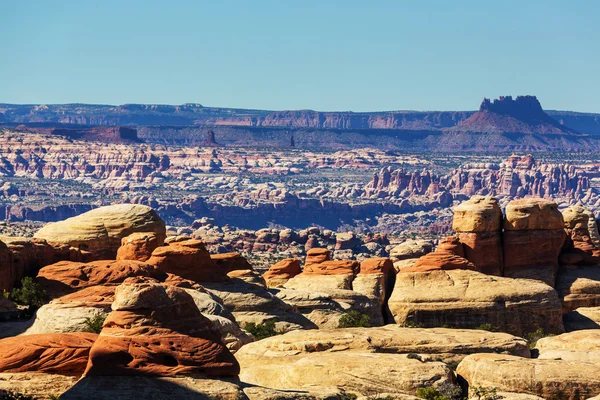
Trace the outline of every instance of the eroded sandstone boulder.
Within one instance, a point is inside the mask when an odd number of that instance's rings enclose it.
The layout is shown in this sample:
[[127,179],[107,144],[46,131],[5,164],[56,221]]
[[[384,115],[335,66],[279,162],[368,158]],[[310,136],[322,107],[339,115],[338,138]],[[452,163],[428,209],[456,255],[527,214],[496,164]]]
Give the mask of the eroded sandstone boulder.
[[239,367],[234,357],[220,341],[220,336],[209,320],[200,313],[192,298],[184,289],[145,278],[129,278],[116,289],[112,310],[105,322],[102,331],[91,349],[85,376],[123,376],[136,375],[159,376],[192,375],[199,374],[209,376],[234,376],[238,374]]
[[564,223],[562,215],[558,210],[556,203],[540,199],[522,199],[510,201],[506,208],[506,214],[504,222],[503,242],[504,256],[504,276],[515,278],[523,278],[540,280],[551,286],[555,285],[556,277],[558,270],[558,258],[566,237],[563,227]]
[[600,364],[600,329],[591,329],[589,330],[583,330],[566,333],[560,335],[542,338],[538,340],[535,347],[539,353],[539,358],[546,359],[556,359],[576,361],[582,361]]
[[600,268],[596,266],[565,266],[560,269],[556,282],[556,289],[562,301],[563,307],[563,312],[567,313],[581,307],[595,307],[600,306]]
[[453,229],[457,232],[491,232],[500,231],[502,227],[502,212],[496,200],[490,196],[472,196],[471,198],[454,208]]
[[172,243],[167,246],[161,246],[155,249],[147,262],[155,266],[160,270],[166,273],[174,274],[190,280],[198,282],[213,281],[224,281],[228,279],[225,271],[217,266],[206,249],[202,241],[192,239],[179,242]]
[[594,242],[593,238],[597,231],[596,221],[593,213],[587,209],[579,205],[569,207],[563,211],[564,224],[567,239],[564,245],[560,259],[562,264],[598,264],[600,261],[600,249]]
[[0,339],[0,372],[4,373],[27,372],[39,372],[78,376],[82,374],[86,366],[90,349],[98,335],[90,333],[80,333],[48,334],[21,336]]
[[245,270],[252,270],[253,268],[250,264],[240,253],[234,252],[229,252],[227,253],[211,254],[210,256],[213,261],[216,265],[218,267],[225,271],[226,274],[232,271]]
[[541,328],[547,333],[560,333],[564,331],[562,319],[561,306],[557,293],[549,286],[537,281],[490,276],[475,271],[463,270],[439,270],[426,272],[401,272],[396,277],[396,283],[388,304],[396,323],[403,325],[414,325],[426,327],[447,326],[458,328],[476,328],[484,324],[490,324],[500,331],[522,336]]
[[50,242],[68,245],[89,252],[98,259],[114,258],[123,238],[135,232],[155,232],[160,246],[166,237],[165,224],[153,209],[147,206],[134,204],[120,204],[97,208],[77,216],[58,222],[48,224],[39,230],[33,237],[44,239]]
[[531,359],[508,355],[486,354],[475,354],[467,356],[458,366],[457,373],[467,381],[470,388],[476,387],[495,388],[499,391],[514,392],[539,396],[548,400],[585,400],[600,393],[600,375],[598,375],[598,364],[585,362],[550,359]]
[[321,263],[327,261],[331,259],[331,252],[325,248],[313,247],[308,250],[306,254],[305,266],[316,263]]
[[263,274],[267,287],[272,288],[281,287],[289,280],[302,272],[300,263],[297,259],[291,258],[287,258],[274,264]]
[[136,232],[123,238],[121,242],[121,245],[117,251],[116,258],[118,260],[128,260],[147,261],[151,256],[153,251],[160,245],[157,234],[154,232]]
[[563,319],[566,331],[573,331],[591,329],[600,329],[600,307],[580,307],[563,315]]
[[58,297],[88,287],[100,285],[113,285],[121,283],[128,277],[142,276],[155,278],[161,280],[166,279],[166,274],[152,265],[138,261],[128,260],[103,260],[86,263],[63,261],[45,267],[40,270],[36,279],[51,298]]
[[421,272],[439,270],[448,270],[461,269],[476,270],[477,268],[474,264],[468,261],[464,256],[465,254],[463,245],[456,236],[451,236],[442,239],[435,251],[427,254],[418,259],[412,267],[403,268],[400,273],[411,272]]

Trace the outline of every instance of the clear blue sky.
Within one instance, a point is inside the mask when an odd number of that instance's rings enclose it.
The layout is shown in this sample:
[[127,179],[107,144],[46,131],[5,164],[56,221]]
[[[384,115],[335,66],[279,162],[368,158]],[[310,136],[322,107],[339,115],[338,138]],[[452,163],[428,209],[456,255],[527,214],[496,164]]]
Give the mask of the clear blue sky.
[[241,1],[125,0],[0,0],[0,102],[25,103],[148,103],[177,104],[195,102],[210,106],[275,109],[353,110],[475,110],[484,96],[536,94],[546,109],[600,112],[600,0],[507,0],[497,1],[423,0],[403,1],[303,0]]

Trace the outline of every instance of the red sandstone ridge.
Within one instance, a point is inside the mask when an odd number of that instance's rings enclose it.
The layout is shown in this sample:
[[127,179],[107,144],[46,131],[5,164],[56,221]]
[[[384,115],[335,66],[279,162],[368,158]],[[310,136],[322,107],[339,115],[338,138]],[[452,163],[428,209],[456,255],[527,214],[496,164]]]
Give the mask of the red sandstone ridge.
[[484,98],[479,110],[467,119],[460,122],[457,127],[451,128],[454,130],[491,133],[501,132],[506,133],[541,134],[577,134],[577,132],[562,125],[548,115],[544,112],[538,99],[534,96],[518,96],[513,100],[512,96],[502,96],[494,101]]

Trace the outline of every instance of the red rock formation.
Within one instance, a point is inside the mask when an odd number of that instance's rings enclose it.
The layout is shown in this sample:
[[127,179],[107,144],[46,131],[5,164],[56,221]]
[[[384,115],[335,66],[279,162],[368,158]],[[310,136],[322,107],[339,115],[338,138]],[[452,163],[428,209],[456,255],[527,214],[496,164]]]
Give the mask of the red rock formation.
[[5,243],[0,241],[0,291],[5,290],[9,292],[17,281],[17,272],[14,265],[12,252],[8,248]]
[[308,265],[317,263],[317,264],[331,259],[330,252],[327,248],[321,248],[313,247],[307,251],[306,256],[305,263],[305,267]]
[[593,231],[597,231],[596,221],[592,212],[581,206],[572,206],[563,211],[565,230],[567,237],[560,258],[562,264],[598,264],[600,261],[600,249],[592,239]]
[[192,239],[173,243],[167,246],[162,246],[155,249],[147,263],[154,265],[163,272],[178,275],[186,279],[198,282],[213,282],[224,281],[228,279],[225,271],[217,266],[206,249],[202,241]]
[[156,278],[162,280],[166,279],[166,274],[156,268],[152,265],[137,261],[129,260],[105,260],[86,263],[63,261],[45,267],[40,270],[36,279],[47,293],[51,297],[58,297],[87,287],[99,285],[113,285],[121,283],[128,277],[143,276]]
[[220,341],[220,334],[214,330],[212,323],[200,313],[191,296],[180,288],[143,278],[130,278],[117,288],[111,314],[106,319],[103,329],[91,350],[84,376],[128,376],[132,375],[169,376],[181,375],[188,376],[235,376],[239,374],[239,365],[234,357]]
[[270,269],[263,274],[267,287],[271,288],[276,287],[280,287],[284,284],[290,279],[296,276],[302,272],[300,262],[296,259],[291,258],[287,258],[278,262],[270,267]]
[[464,257],[464,246],[456,236],[443,238],[435,251],[420,257],[412,267],[402,268],[399,273],[410,272],[422,272],[438,270],[450,270],[459,269],[472,270],[476,271],[477,267]]
[[251,270],[254,268],[250,264],[240,253],[234,252],[229,252],[227,253],[211,254],[210,257],[216,265],[218,267],[222,269],[226,274],[232,271],[237,270]]
[[0,372],[41,372],[65,375],[81,375],[85,369],[91,348],[98,335],[91,333],[79,332],[75,333],[24,335],[7,338],[0,340]]
[[352,260],[328,260],[320,263],[305,264],[303,272],[304,275],[352,275],[358,273],[360,269],[360,263]]
[[464,249],[465,258],[475,265],[478,271],[490,275],[503,276],[503,253],[501,233],[502,219],[502,212],[495,199],[490,197],[474,196],[469,200],[462,203],[454,209],[453,227]]
[[394,271],[393,262],[388,258],[369,258],[361,261],[360,266],[360,274],[372,274],[381,273],[386,275]]
[[511,201],[507,206],[504,224],[503,240],[504,258],[504,276],[516,278],[525,278],[541,280],[549,285],[554,286],[558,269],[558,258],[566,236],[563,228],[564,222],[556,204],[542,199],[523,199]]
[[117,251],[116,260],[128,260],[147,261],[151,256],[153,251],[160,245],[156,233],[152,232],[136,232],[122,239],[121,246]]

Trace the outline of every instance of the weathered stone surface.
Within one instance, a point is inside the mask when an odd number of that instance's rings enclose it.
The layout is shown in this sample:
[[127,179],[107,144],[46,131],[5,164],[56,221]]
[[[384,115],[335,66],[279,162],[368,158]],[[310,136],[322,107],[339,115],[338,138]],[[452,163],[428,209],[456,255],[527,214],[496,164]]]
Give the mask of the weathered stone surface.
[[444,270],[463,269],[476,270],[476,266],[464,257],[464,249],[463,245],[456,236],[451,236],[442,239],[435,251],[424,256],[418,259],[412,267],[403,268],[401,272],[421,272],[437,270]]
[[22,394],[37,399],[51,399],[50,395],[56,398],[73,386],[78,380],[78,376],[68,375],[61,375],[53,373],[27,372],[19,372],[17,373],[0,373],[0,395],[4,391],[10,391]]
[[252,269],[246,270],[235,270],[231,271],[226,275],[230,278],[234,278],[243,280],[246,282],[261,286],[265,288],[267,287],[264,279],[260,273]]
[[598,264],[600,261],[600,249],[592,238],[597,232],[597,228],[594,213],[579,205],[569,207],[563,211],[563,215],[567,237],[561,256],[561,263],[566,264]]
[[164,272],[178,275],[182,277],[196,282],[213,281],[224,281],[228,279],[225,271],[217,266],[206,249],[204,243],[198,240],[185,240],[187,241],[176,242],[169,245],[156,248],[153,252],[148,262]]
[[230,253],[211,254],[210,256],[216,266],[224,270],[226,274],[232,271],[237,270],[253,270],[252,266],[240,253],[234,252],[228,252]]
[[393,272],[393,262],[388,258],[368,258],[360,262],[360,274],[388,274]]
[[272,337],[246,345],[236,356],[240,359],[247,359],[249,363],[261,361],[266,362],[270,359],[293,357],[318,352],[328,352],[335,353],[342,352],[407,354],[411,353],[418,354],[422,360],[440,358],[444,361],[459,361],[469,354],[480,353],[493,353],[510,354],[523,357],[530,357],[530,352],[527,342],[523,339],[504,333],[489,332],[481,330],[466,330],[439,328],[405,328],[395,325],[386,325],[381,327],[365,328],[326,329],[304,331],[295,331]]
[[261,386],[284,390],[288,388],[300,388],[308,386],[335,386],[343,388],[348,392],[364,395],[370,395],[374,393],[388,393],[415,394],[418,387],[433,385],[435,387],[445,383],[451,383],[455,380],[452,371],[442,362],[430,362],[426,363],[397,354],[350,353],[342,352],[319,352],[286,357],[270,357],[263,360],[256,360],[252,357],[245,357],[239,354],[245,349],[243,348],[237,353],[241,366],[240,379],[245,382]]
[[13,288],[14,284],[18,282],[18,275],[22,275],[24,273],[16,270],[13,261],[13,257],[12,253],[4,242],[0,241],[0,293],[4,290],[10,291]]
[[23,335],[55,333],[84,332],[88,329],[86,323],[86,319],[91,319],[98,315],[107,316],[110,310],[110,305],[107,307],[98,307],[69,304],[51,303],[43,306],[37,310],[34,323]]
[[503,276],[503,258],[502,235],[500,231],[491,231],[489,232],[462,232],[457,234],[460,241],[463,245],[464,253],[466,259],[476,266],[476,270],[489,275]]
[[589,330],[582,330],[544,338],[538,340],[535,347],[539,352],[539,358],[546,359],[558,359],[576,361],[582,361],[600,364],[600,329],[591,329]]
[[331,255],[329,250],[325,248],[319,248],[315,247],[308,250],[306,254],[305,266],[316,263],[320,263],[331,259]]
[[48,224],[38,231],[34,237],[44,239],[51,242],[64,244],[87,251],[99,258],[115,258],[117,250],[121,244],[121,239],[135,232],[156,232],[159,245],[163,243],[166,236],[165,224],[151,207],[133,204],[121,204],[97,208],[77,216],[58,222]]
[[508,277],[517,278],[535,279],[543,282],[551,286],[555,285],[556,277],[559,265],[557,260],[566,237],[563,229],[557,230],[504,230],[503,235],[504,263],[504,276]]
[[116,258],[118,260],[128,260],[147,261],[151,256],[153,251],[160,245],[157,234],[154,232],[136,232],[123,238],[121,242],[121,245],[117,251]]
[[563,216],[558,210],[557,204],[552,201],[536,198],[515,199],[508,203],[505,213],[506,213],[503,226],[504,230],[552,230],[563,229],[564,225]]
[[290,390],[279,390],[257,386],[250,386],[243,389],[245,395],[247,396],[248,400],[341,400],[349,397],[348,395],[343,389],[335,387],[328,388],[314,387],[307,387],[305,391],[297,388]]
[[500,391],[513,392],[536,395],[548,400],[584,400],[600,393],[600,375],[598,375],[598,364],[560,360],[540,359],[531,359],[507,355],[485,354],[474,354],[466,357],[458,366],[457,373],[467,381],[470,387],[480,387],[495,388]]
[[97,335],[90,333],[65,333],[63,334],[51,334],[20,336],[13,337],[0,340],[0,372],[36,372],[55,373],[65,375],[81,375],[85,368],[92,343],[96,340]]
[[200,313],[192,298],[184,289],[160,283],[148,278],[130,278],[116,289],[112,310],[105,322],[101,333],[91,349],[88,364],[85,372],[85,376],[118,376],[141,375],[166,376],[202,374],[209,376],[235,376],[240,369],[234,357],[221,342],[220,335],[209,320]]
[[319,291],[326,292],[330,290],[341,289],[352,290],[352,283],[356,276],[352,274],[338,274],[328,275],[308,274],[302,273],[288,280],[283,286],[284,288],[301,290],[302,291]]
[[140,276],[152,277],[161,280],[166,279],[166,274],[153,266],[139,261],[129,260],[102,260],[85,263],[62,261],[45,267],[40,270],[36,279],[47,293],[51,297],[58,297],[90,286],[119,284],[129,277]]
[[388,303],[391,312],[397,324],[413,324],[431,327],[446,325],[458,328],[475,328],[483,324],[491,324],[502,331],[521,336],[534,331],[541,327],[548,333],[563,333],[561,306],[558,296],[551,287],[536,281],[488,276],[475,271],[461,270],[448,271],[412,272],[402,272],[397,275],[394,289]]
[[473,196],[468,200],[463,202],[454,208],[453,229],[457,232],[493,232],[500,231],[503,217],[502,212],[497,202],[493,197],[487,196]]
[[571,331],[591,329],[600,329],[600,307],[580,307],[563,315],[563,319],[566,331]]
[[[62,260],[75,261],[82,261],[82,255],[80,251],[67,245],[51,244],[42,239],[20,237],[0,236],[0,240],[5,243],[12,254],[12,273],[12,287],[19,284],[24,276],[35,276],[40,268]],[[10,273],[7,268],[8,262],[4,253],[4,259],[0,264],[0,274],[5,276]]]
[[270,267],[270,269],[263,274],[267,287],[272,288],[281,287],[290,279],[302,272],[300,262],[296,259],[288,258],[278,262]]
[[390,250],[390,258],[394,263],[398,261],[410,259],[418,258],[432,251],[433,251],[433,243],[427,240],[408,240]]
[[353,260],[329,260],[318,263],[305,264],[304,269],[302,273],[306,275],[341,275],[358,273],[360,268],[360,263]]
[[572,267],[568,266],[560,269],[556,282],[556,289],[562,301],[564,313],[583,307],[595,307],[600,306],[600,268],[596,266],[584,266]]
[[114,400],[147,399],[193,400],[247,400],[239,383],[234,380],[210,379],[203,377],[159,377],[137,376],[86,376],[79,381],[61,397],[61,400],[89,400],[92,392],[94,400]]
[[246,282],[241,279],[233,278],[226,282],[203,282],[203,286],[211,293],[217,297],[227,310],[231,312],[234,316],[239,325],[243,328],[246,323],[263,323],[268,320],[275,320],[276,328],[281,331],[286,331],[305,328],[315,328],[314,324],[300,314],[295,312],[294,308],[277,297],[262,286]]

